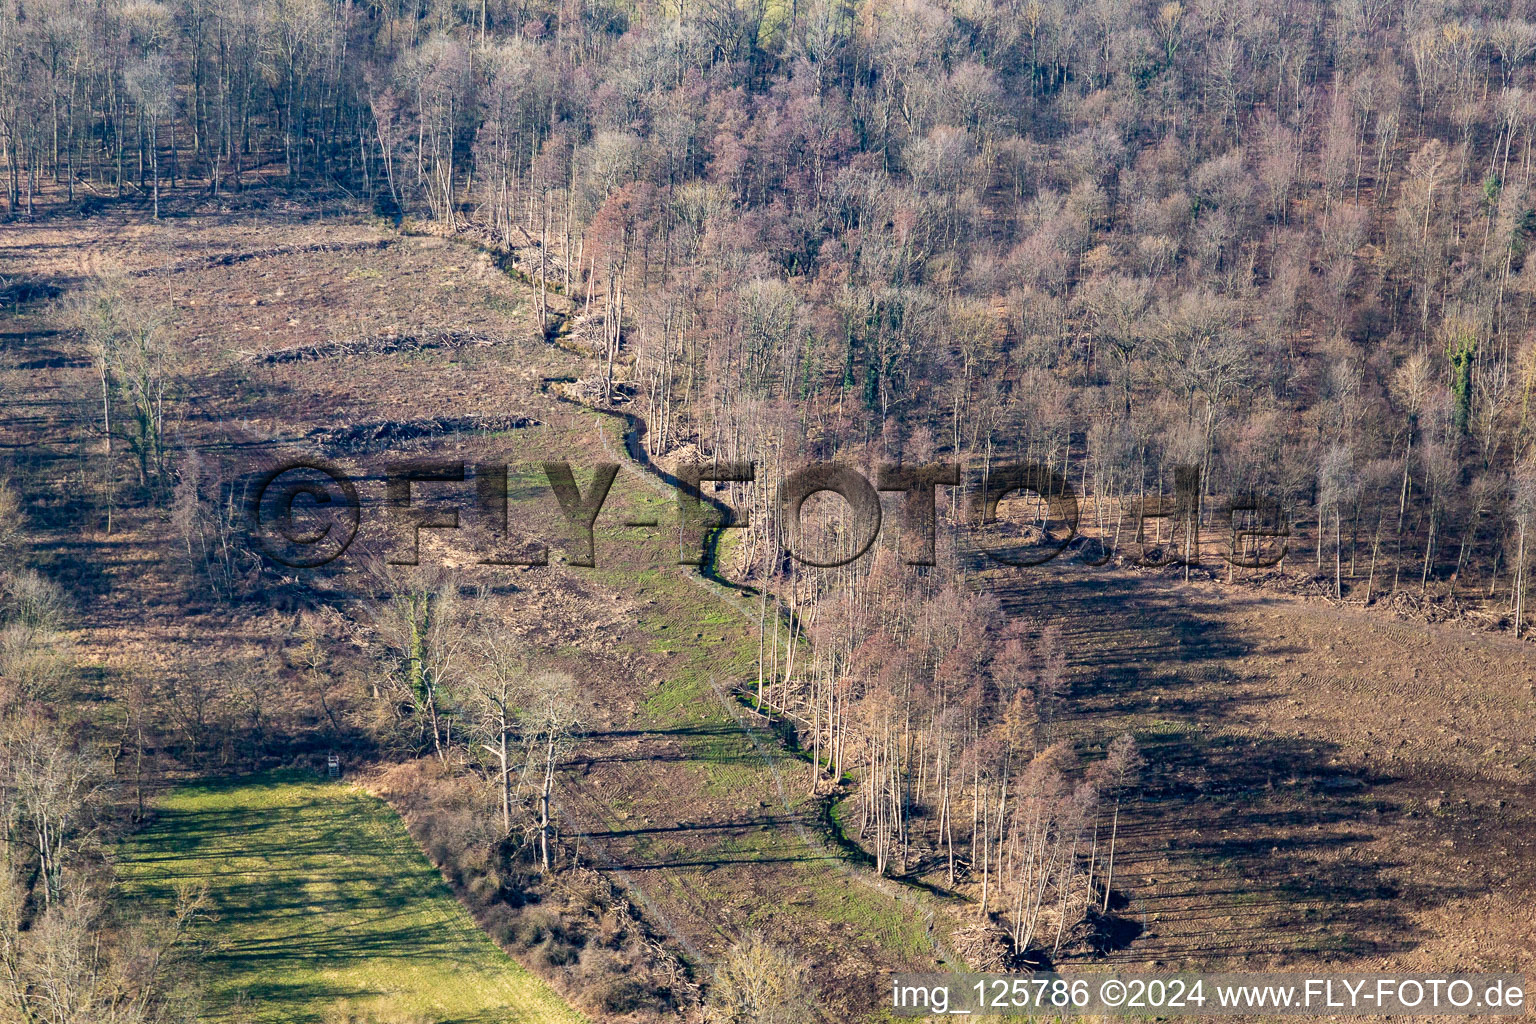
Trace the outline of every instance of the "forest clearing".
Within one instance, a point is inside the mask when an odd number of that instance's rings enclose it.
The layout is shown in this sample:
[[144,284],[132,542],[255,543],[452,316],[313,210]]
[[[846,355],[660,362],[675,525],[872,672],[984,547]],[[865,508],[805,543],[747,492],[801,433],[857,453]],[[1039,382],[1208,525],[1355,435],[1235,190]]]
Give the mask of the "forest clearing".
[[[379,238],[338,267],[333,255],[311,270],[290,256],[130,279],[171,308],[199,412],[178,423],[178,442],[234,475],[258,437],[263,458],[345,423],[425,421],[474,403],[489,418],[517,415],[538,424],[489,435],[449,436],[323,448],[348,465],[377,512],[383,481],[369,474],[384,456],[447,454],[526,467],[539,452],[569,456],[585,489],[595,462],[623,462],[595,530],[597,567],[471,567],[462,552],[473,545],[441,531],[422,531],[422,570],[463,565],[472,601],[584,680],[586,719],[558,798],[568,854],[611,877],[651,927],[695,969],[733,935],[764,928],[790,943],[819,980],[825,997],[867,1005],[880,971],[938,961],[959,964],[974,913],[932,853],[873,875],[856,843],[859,798],[854,788],[808,787],[807,753],[786,748],[750,700],[759,644],[758,598],[708,582],[676,562],[676,538],[668,530],[625,527],[632,520],[666,520],[677,500],[669,487],[626,458],[620,424],[549,395],[544,379],[583,372],[580,359],[557,348],[529,347],[514,318],[525,286],[476,270],[475,254],[434,239],[398,238],[348,220],[292,228],[295,236]],[[1536,668],[1525,645],[1458,625],[1419,626],[1383,609],[1347,609],[1245,584],[1068,564],[974,573],[975,585],[1020,615],[1056,630],[1069,702],[1055,726],[1075,744],[1132,731],[1152,764],[1134,799],[1123,808],[1115,866],[1116,905],[1138,934],[1121,949],[1095,952],[1089,935],[1070,936],[1059,963],[1191,967],[1390,964],[1425,969],[1448,958],[1471,967],[1528,962],[1532,924],[1521,911],[1535,885],[1530,805],[1522,782],[1534,768],[1527,734]],[[78,577],[80,618],[68,631],[103,722],[152,710],[175,723],[189,768],[170,769],[168,747],[156,757],[154,790],[255,754],[241,744],[285,742],[291,757],[314,760],[323,744],[347,750],[348,770],[383,771],[376,784],[462,895],[492,867],[464,855],[485,824],[464,817],[483,790],[426,770],[421,777],[366,767],[376,755],[346,728],[363,707],[345,682],[347,644],[322,668],[318,683],[293,628],[295,586],[356,608],[370,568],[353,553],[302,578],[274,580],[262,602],[234,615],[203,599],[188,605],[166,519],[92,534],[99,575]],[[80,443],[65,428],[91,367],[53,327],[46,303],[24,311],[6,347],[12,381],[24,375],[30,408],[11,407],[7,436],[34,435],[38,478],[61,481],[31,523],[53,525],[60,544],[68,536],[70,451]],[[318,375],[290,362],[255,369],[244,353],[307,344],[366,314],[404,334],[441,327],[419,289],[400,287],[426,269],[483,295],[464,307],[472,328],[509,340],[447,353],[399,352],[341,356],[346,375]],[[242,235],[233,225],[116,224],[125,251],[114,257],[151,271],[188,254],[237,252]],[[137,861],[164,842],[188,865],[204,854],[178,840],[170,813],[217,812],[222,790],[172,789],[151,797],[149,827],[129,839],[121,868],[126,886],[145,886]],[[483,926],[555,985],[572,985],[572,963],[550,965],[549,940],[466,897]],[[32,275],[58,274],[88,257],[73,251],[87,231],[66,224],[46,243],[6,240],[12,264],[34,259]],[[512,476],[512,519],[528,531],[559,538],[558,511],[534,471]],[[271,981],[264,966],[213,960],[213,1005]],[[294,1003],[322,1011],[344,1001],[345,980],[295,981]],[[281,909],[241,911],[254,937],[284,927]],[[278,837],[290,826],[258,808],[242,811]],[[268,695],[240,696],[238,680],[267,680]],[[354,955],[363,978],[379,965],[365,951]],[[437,981],[411,982],[423,1007]],[[261,740],[248,732],[251,713],[266,717]],[[555,953],[553,960],[593,958],[586,948]],[[234,920],[209,926],[236,942]],[[159,678],[156,694],[137,692],[146,676]],[[308,859],[272,871],[318,870]],[[301,704],[276,695],[300,684]]]
[[889,1020],[899,972],[1536,972],[1536,259],[1536,8],[1524,0],[1028,0],[830,0],[630,4],[617,0],[256,0],[0,1],[0,1024],[178,1024],[197,1020],[391,1024],[516,1020],[784,1024]]

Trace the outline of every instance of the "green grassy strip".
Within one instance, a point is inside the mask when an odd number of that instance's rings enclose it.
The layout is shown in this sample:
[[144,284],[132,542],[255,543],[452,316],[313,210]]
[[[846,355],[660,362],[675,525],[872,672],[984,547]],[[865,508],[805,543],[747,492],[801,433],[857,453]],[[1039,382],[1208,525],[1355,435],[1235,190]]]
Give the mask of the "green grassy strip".
[[575,1024],[584,1020],[543,983],[503,953],[476,925],[388,805],[350,785],[289,773],[189,784],[158,800],[154,822],[125,841],[120,851],[120,884],[127,904],[169,905],[179,881],[207,884],[218,920],[203,927],[218,946],[206,966],[208,1020],[298,1023],[350,1020],[395,1024]]

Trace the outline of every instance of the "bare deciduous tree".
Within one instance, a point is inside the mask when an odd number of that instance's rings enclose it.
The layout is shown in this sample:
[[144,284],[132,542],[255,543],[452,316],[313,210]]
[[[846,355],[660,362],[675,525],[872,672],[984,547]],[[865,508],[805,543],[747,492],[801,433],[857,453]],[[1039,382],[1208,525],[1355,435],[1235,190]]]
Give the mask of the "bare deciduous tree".
[[371,605],[369,613],[383,670],[381,693],[389,701],[396,720],[408,727],[414,723],[439,761],[446,764],[453,740],[452,731],[456,714],[457,689],[465,678],[469,656],[469,635],[456,581],[451,576],[413,567],[376,565],[373,572],[385,594]]
[[110,527],[112,488],[113,401],[124,407],[131,430],[126,439],[135,457],[140,485],[155,490],[166,481],[166,411],[176,373],[176,363],[163,313],[155,306],[135,297],[122,280],[102,279],[79,294],[72,307],[72,317],[83,333],[95,362],[102,393],[102,427],[107,451],[106,480]]
[[526,751],[523,773],[537,791],[540,860],[543,870],[549,872],[552,866],[551,841],[554,837],[553,798],[558,769],[580,733],[583,716],[579,689],[574,678],[564,672],[546,671],[533,674],[527,678],[526,702],[518,710],[519,724]]
[[530,675],[523,651],[492,625],[482,630],[475,640],[474,649],[475,664],[468,677],[468,703],[477,736],[483,749],[495,759],[504,837],[512,834],[513,771],[512,748],[519,720],[519,705],[529,697]]
[[1110,841],[1107,859],[1102,911],[1107,912],[1113,880],[1120,802],[1138,785],[1145,762],[1132,736],[1127,732],[1115,738],[1109,745],[1106,757],[1097,774],[1102,790],[1115,799]]

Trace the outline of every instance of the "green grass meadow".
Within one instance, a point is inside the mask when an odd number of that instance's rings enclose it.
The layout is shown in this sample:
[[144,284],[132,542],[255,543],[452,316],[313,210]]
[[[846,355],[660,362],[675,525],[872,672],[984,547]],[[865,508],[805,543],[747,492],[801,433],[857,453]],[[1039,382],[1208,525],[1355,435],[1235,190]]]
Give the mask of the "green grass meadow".
[[508,957],[478,928],[388,806],[351,785],[289,773],[185,785],[158,800],[153,823],[126,840],[120,852],[120,878],[126,900],[169,906],[179,881],[206,883],[218,917],[203,926],[217,946],[205,970],[207,1020],[281,1023],[358,1021],[385,1024],[560,1024],[584,1020],[543,983]]

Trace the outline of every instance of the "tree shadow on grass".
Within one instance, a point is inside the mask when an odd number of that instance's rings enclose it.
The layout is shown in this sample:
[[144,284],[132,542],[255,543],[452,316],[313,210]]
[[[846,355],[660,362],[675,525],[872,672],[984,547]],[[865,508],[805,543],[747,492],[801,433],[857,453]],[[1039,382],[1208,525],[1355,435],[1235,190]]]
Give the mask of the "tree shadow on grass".
[[1128,913],[1147,918],[1150,934],[1122,957],[1184,957],[1200,960],[1306,962],[1345,956],[1385,955],[1413,950],[1425,937],[1415,912],[1482,894],[1479,885],[1425,877],[1402,885],[1408,858],[1368,859],[1356,851],[1380,838],[1402,809],[1389,788],[1395,780],[1347,751],[1321,728],[1316,735],[1280,735],[1252,726],[1252,710],[1275,696],[1248,658],[1300,653],[1308,648],[1287,637],[1240,634],[1234,627],[1232,602],[1263,602],[1262,596],[1222,593],[1124,573],[1074,566],[1048,566],[1025,571],[994,586],[1006,612],[1057,626],[1071,667],[1070,691],[1059,727],[1093,759],[1104,739],[1126,729],[1135,733],[1148,765],[1139,795],[1121,813],[1115,884],[1132,898]]
[[132,900],[172,902],[179,883],[207,885],[216,918],[207,935],[215,944],[206,971],[220,989],[245,992],[268,1012],[280,1012],[284,1020],[319,1020],[312,1008],[344,999],[384,995],[335,978],[335,973],[373,963],[440,964],[445,976],[491,951],[489,940],[477,931],[445,920],[433,908],[452,908],[453,897],[444,881],[403,833],[397,838],[379,834],[388,812],[374,801],[338,787],[334,799],[325,794],[286,792],[281,783],[299,781],[309,789],[329,785],[296,773],[275,773],[253,779],[207,781],[182,788],[175,802],[125,845],[119,863]]

